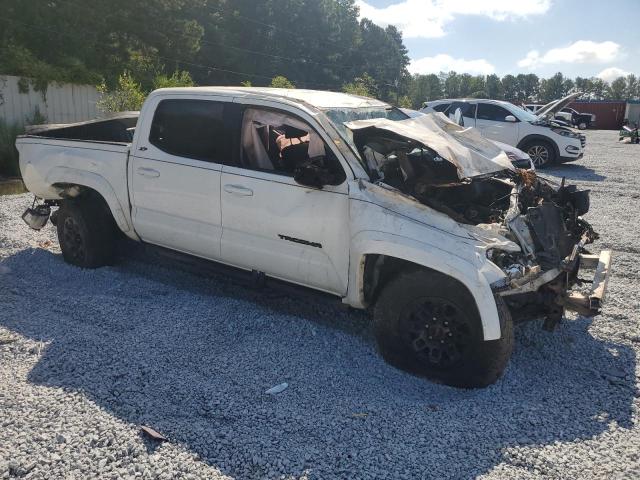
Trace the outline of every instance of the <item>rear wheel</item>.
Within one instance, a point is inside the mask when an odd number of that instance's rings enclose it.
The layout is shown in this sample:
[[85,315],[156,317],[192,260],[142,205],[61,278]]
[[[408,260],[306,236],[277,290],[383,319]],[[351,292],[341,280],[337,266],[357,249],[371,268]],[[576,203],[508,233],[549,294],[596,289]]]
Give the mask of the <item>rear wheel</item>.
[[585,122],[581,122],[578,124],[578,128],[581,130],[585,130],[587,127],[587,123]]
[[424,270],[417,270],[400,274],[386,286],[378,299],[374,313],[374,331],[380,351],[385,360],[398,368],[454,386],[468,388],[484,387],[496,381],[502,373],[508,362],[513,348],[513,333],[511,316],[501,297],[496,298],[502,331],[502,339],[484,342],[481,320],[473,298],[463,285],[451,277],[435,272]]
[[531,158],[536,168],[542,168],[554,162],[555,162],[555,152],[550,143],[543,140],[532,140],[525,145],[523,149]]
[[70,264],[85,268],[96,268],[106,265],[112,264],[115,256],[115,245],[116,231],[113,219],[108,208],[102,199],[84,197],[77,199],[68,199],[63,201],[57,214],[56,223],[58,237],[64,260]]

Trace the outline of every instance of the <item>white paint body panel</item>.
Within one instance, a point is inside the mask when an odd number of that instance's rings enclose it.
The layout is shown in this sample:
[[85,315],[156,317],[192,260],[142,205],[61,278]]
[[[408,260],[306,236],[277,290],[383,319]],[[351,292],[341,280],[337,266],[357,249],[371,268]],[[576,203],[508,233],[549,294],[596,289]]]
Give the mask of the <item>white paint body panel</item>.
[[[121,229],[131,237],[243,268],[263,271],[268,275],[341,296],[344,302],[357,308],[364,308],[363,285],[364,260],[367,254],[383,254],[399,258],[451,275],[466,286],[474,298],[482,321],[485,340],[500,338],[499,320],[490,284],[504,277],[504,273],[486,259],[487,245],[469,230],[446,216],[396,192],[369,183],[360,164],[320,112],[299,98],[276,97],[260,91],[254,95],[248,90],[210,88],[161,90],[152,93],[142,110],[132,145],[60,140],[37,137],[22,137],[17,141],[24,180],[29,190],[41,198],[57,199],[59,191],[53,184],[68,183],[88,186],[98,191],[107,201]],[[176,95],[228,101],[275,108],[296,114],[318,132],[333,151],[345,170],[347,180],[341,185],[315,189],[297,185],[291,177],[175,157],[156,149],[146,141],[155,106],[161,98],[172,98]],[[339,93],[322,100],[339,100]]]

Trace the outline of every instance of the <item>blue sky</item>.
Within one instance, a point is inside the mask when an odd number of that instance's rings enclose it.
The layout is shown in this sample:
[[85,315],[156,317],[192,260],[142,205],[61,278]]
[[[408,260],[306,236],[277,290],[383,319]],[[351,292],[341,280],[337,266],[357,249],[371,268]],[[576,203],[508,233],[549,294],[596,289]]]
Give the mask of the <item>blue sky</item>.
[[427,73],[452,70],[477,74],[535,73],[546,78],[559,71],[570,77],[581,76],[598,76],[609,81],[622,74],[633,73],[640,76],[640,0],[619,0],[615,1],[579,0],[357,0],[362,14],[382,26],[391,23],[401,28],[412,63],[409,70],[413,73]]

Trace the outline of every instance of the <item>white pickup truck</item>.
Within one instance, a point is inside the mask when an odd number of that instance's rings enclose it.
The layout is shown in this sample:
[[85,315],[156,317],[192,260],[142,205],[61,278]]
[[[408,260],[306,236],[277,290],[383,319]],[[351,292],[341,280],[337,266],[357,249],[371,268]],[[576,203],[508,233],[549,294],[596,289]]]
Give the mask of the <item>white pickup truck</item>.
[[[203,87],[156,90],[149,96],[140,112],[100,121],[42,127],[16,140],[24,183],[36,197],[36,204],[22,216],[32,227],[42,227],[55,207],[51,220],[56,226],[64,260],[79,267],[94,268],[114,262],[114,244],[120,231],[127,237],[330,293],[354,308],[373,308],[374,332],[383,357],[394,365],[450,385],[476,388],[493,383],[504,370],[513,348],[513,322],[543,317],[547,328],[555,327],[567,307],[588,316],[598,314],[610,271],[610,252],[592,255],[583,248],[598,236],[581,217],[588,209],[588,193],[569,185],[556,185],[538,177],[534,171],[515,169],[503,151],[471,129],[464,129],[440,114],[412,118],[381,101],[338,93],[258,88]],[[581,267],[596,268],[592,287],[583,292],[572,291]]]

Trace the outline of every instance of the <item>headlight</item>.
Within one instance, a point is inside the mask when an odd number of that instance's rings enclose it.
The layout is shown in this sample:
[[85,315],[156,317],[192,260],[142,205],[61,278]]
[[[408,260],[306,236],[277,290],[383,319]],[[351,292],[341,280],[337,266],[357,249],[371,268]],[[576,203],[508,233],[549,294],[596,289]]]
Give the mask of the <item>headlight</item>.
[[551,130],[555,133],[562,136],[571,138],[575,138],[577,139],[579,138],[579,134],[572,132],[572,131],[559,128],[552,128]]

